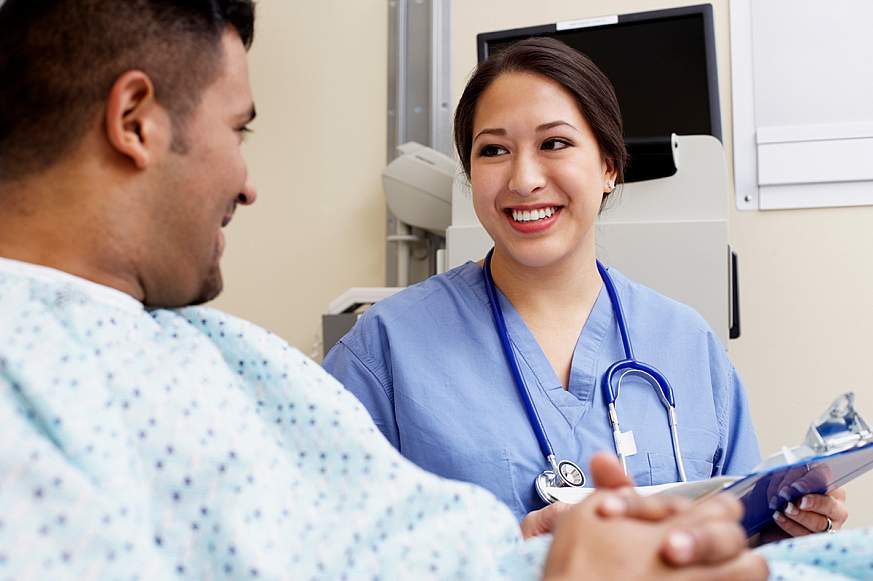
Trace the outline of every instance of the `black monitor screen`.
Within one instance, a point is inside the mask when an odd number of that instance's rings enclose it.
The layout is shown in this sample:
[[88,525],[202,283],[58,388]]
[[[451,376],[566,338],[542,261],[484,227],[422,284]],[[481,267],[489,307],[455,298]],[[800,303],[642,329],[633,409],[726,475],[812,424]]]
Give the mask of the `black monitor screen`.
[[721,130],[710,5],[699,6],[619,16],[616,22],[603,25],[560,30],[554,25],[479,35],[479,56],[481,60],[516,41],[533,36],[553,37],[586,54],[601,68],[614,84],[623,116],[626,138],[629,144],[637,139],[664,138],[673,133],[682,135],[709,134],[721,139]]

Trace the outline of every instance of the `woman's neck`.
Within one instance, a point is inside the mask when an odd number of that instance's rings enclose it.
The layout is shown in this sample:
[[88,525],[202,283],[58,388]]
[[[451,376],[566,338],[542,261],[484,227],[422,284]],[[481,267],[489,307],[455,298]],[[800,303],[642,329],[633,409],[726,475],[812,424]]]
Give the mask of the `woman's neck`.
[[491,271],[495,283],[527,322],[529,317],[569,317],[568,323],[579,318],[586,319],[602,286],[593,251],[580,250],[568,255],[556,262],[542,267],[531,267],[520,263],[498,248],[492,256]]

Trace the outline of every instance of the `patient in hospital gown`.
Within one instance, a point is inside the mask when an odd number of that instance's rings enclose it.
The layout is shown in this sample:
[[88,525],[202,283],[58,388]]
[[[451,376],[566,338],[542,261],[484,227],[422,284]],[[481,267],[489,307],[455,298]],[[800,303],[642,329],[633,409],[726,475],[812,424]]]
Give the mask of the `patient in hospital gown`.
[[539,576],[547,540],[522,544],[514,516],[485,491],[429,475],[407,462],[383,439],[360,404],[317,365],[273,335],[253,325],[207,308],[148,311],[128,295],[48,269],[0,259],[0,540],[0,579],[79,579],[248,578],[525,579]]
[[[550,537],[523,542],[511,512],[482,489],[432,476],[407,462],[383,439],[360,404],[320,368],[270,332],[210,309],[147,310],[129,295],[50,269],[0,258],[0,558],[0,579],[204,579],[208,578],[538,579]],[[873,577],[869,531],[810,537],[766,548],[774,579],[860,579]]]

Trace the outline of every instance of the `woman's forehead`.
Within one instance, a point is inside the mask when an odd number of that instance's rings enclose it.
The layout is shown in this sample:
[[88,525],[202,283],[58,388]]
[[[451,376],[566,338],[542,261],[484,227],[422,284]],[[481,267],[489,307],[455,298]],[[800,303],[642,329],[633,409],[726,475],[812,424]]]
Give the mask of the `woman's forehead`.
[[525,72],[510,72],[499,75],[483,92],[477,103],[474,115],[474,133],[493,124],[503,125],[520,123],[537,125],[562,120],[575,126],[584,118],[572,93],[557,82],[544,76]]

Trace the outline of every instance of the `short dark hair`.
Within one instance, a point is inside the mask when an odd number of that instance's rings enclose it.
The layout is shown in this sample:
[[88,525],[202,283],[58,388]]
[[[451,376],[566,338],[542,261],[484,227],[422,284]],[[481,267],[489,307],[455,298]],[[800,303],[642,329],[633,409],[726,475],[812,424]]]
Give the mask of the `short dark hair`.
[[234,28],[247,48],[252,44],[254,28],[254,4],[252,0],[8,0],[0,3],[0,171],[0,182],[29,176],[50,166],[77,145],[99,113],[115,81],[127,70],[143,70],[153,81],[157,100],[172,116],[175,143],[186,118],[197,106],[203,90],[216,78],[222,61],[221,38],[227,26]]
[[466,176],[470,178],[474,118],[477,105],[482,94],[501,74],[513,72],[525,72],[543,76],[561,85],[575,98],[581,113],[592,129],[601,151],[612,170],[616,171],[618,184],[623,181],[627,155],[623,137],[623,123],[616,95],[612,84],[602,71],[584,54],[555,39],[547,38],[529,38],[513,44],[479,64],[466,86],[455,112],[454,123],[454,135],[455,145]]

